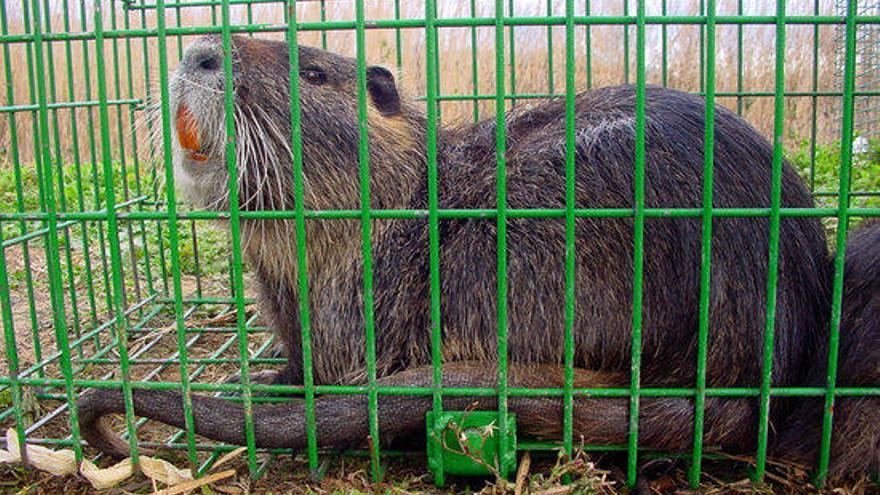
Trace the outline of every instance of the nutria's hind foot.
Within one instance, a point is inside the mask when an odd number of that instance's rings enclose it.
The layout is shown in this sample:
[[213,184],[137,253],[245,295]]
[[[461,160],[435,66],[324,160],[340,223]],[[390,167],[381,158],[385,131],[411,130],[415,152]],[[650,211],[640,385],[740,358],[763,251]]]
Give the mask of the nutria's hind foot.
[[275,359],[285,358],[287,354],[286,347],[283,343],[279,343],[272,347],[271,353],[268,357]]

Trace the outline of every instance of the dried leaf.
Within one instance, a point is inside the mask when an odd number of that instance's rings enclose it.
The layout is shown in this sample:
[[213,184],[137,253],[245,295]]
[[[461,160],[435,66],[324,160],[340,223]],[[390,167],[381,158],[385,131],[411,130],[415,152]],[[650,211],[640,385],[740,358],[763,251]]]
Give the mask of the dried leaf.
[[96,490],[102,490],[112,488],[132,476],[134,472],[130,457],[108,468],[102,469],[97,467],[94,463],[89,460],[83,460],[80,468],[80,472],[91,484]]
[[[66,449],[57,451],[35,445],[26,445],[26,452],[28,464],[40,470],[48,472],[55,476],[63,476],[76,473],[77,469],[75,453],[71,450]],[[0,462],[9,463],[21,462],[20,451],[20,446],[15,429],[9,428],[6,433],[7,449],[0,457]]]
[[522,494],[529,471],[530,465],[530,455],[526,451],[522,458],[517,472],[514,493],[516,495],[520,495]]
[[[88,460],[84,460],[81,467],[81,474],[97,489],[106,489],[116,486],[134,474],[134,470],[130,457],[106,469],[101,469]],[[173,486],[193,480],[190,469],[180,469],[165,460],[144,456],[139,459],[140,469],[146,477],[155,483],[161,483],[169,486]]]
[[573,487],[569,485],[561,486],[550,488],[536,493],[533,495],[567,495],[573,491]]
[[4,450],[0,450],[0,463],[7,464],[16,463],[20,461],[20,454],[18,453],[14,454],[10,452]]
[[244,493],[244,489],[240,487],[233,485],[221,485],[213,487],[213,490],[217,492],[229,495],[239,495]]
[[141,471],[149,478],[153,480],[169,486],[173,486],[184,482],[194,480],[190,469],[180,469],[165,460],[149,457],[141,457],[139,461]]
[[216,462],[215,462],[211,468],[211,471],[215,471],[221,466],[241,455],[241,453],[247,451],[247,447],[240,447],[236,449],[229,452],[223,456]]
[[231,477],[235,475],[235,470],[230,469],[201,478],[197,480],[189,480],[174,484],[174,485],[159,491],[155,491],[153,495],[175,495],[184,493],[214,482]]

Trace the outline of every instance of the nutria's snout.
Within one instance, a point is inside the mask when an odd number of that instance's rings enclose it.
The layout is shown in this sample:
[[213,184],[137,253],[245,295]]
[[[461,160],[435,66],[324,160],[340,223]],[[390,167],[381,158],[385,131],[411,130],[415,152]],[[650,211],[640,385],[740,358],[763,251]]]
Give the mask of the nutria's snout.
[[[210,209],[228,209],[230,196],[227,154],[227,119],[233,119],[239,207],[245,210],[284,210],[294,207],[292,132],[290,90],[290,46],[284,41],[233,35],[227,54],[220,36],[208,35],[191,42],[170,80],[170,95],[175,172],[179,192],[200,207]],[[300,44],[298,82],[304,199],[313,208],[357,208],[358,163],[360,134],[357,63],[354,59]],[[377,65],[366,68],[369,140],[376,204],[403,204],[412,191],[418,170],[412,162],[422,156],[423,115],[401,97],[392,72]],[[227,115],[225,59],[231,60],[232,111]],[[387,194],[379,194],[379,184]]]
[[176,123],[175,127],[180,146],[192,161],[201,162],[207,161],[208,156],[203,150],[199,136],[199,127],[197,122],[190,109],[185,103],[180,103],[175,116]]
[[214,151],[220,149],[215,143],[219,135],[215,135],[219,128],[215,122],[223,118],[222,109],[224,79],[223,66],[224,51],[216,36],[206,36],[191,44],[187,49],[172,77],[170,88],[176,143],[179,150],[180,160],[188,162],[203,163],[208,161]]
[[[205,146],[205,142],[200,135],[202,130],[210,127],[199,123],[199,114],[204,119],[206,110],[202,107],[206,104],[213,105],[218,84],[223,82],[223,50],[214,37],[205,37],[187,48],[176,74],[181,83],[191,87],[186,91],[178,90],[178,103],[175,114],[175,127],[177,140],[186,158],[194,162],[204,163],[209,159],[209,150]],[[212,94],[204,99],[201,93],[206,91]]]

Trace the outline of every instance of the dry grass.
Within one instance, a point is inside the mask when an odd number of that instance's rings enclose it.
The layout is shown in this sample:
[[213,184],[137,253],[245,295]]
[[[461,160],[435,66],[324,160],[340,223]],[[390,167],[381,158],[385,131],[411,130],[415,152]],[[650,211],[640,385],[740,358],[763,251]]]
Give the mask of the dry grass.
[[[578,452],[572,459],[550,454],[530,458],[526,453],[520,457],[521,477],[507,481],[488,478],[453,479],[448,486],[441,488],[434,486],[424,467],[425,460],[418,456],[397,458],[388,463],[382,483],[371,482],[369,460],[357,457],[325,457],[325,475],[318,480],[313,479],[303,458],[279,457],[271,460],[264,476],[255,481],[249,479],[243,457],[224,465],[223,469],[231,467],[237,469],[237,476],[214,484],[200,491],[204,494],[342,495],[381,494],[407,495],[414,494],[433,495],[467,493],[486,495],[607,495],[634,493],[625,489],[625,477],[621,468],[613,464],[610,470],[600,469],[584,452]],[[709,463],[703,473],[703,482],[697,491],[690,490],[687,483],[686,466],[669,460],[660,459],[651,462],[634,491],[641,495],[655,495],[700,493],[708,495],[730,495],[763,494],[796,495],[804,494],[863,495],[876,493],[865,480],[855,481],[849,484],[819,489],[812,484],[805,472],[794,467],[770,463],[767,484],[758,487],[749,480],[742,464],[736,469]],[[0,493],[43,495],[62,493],[77,494],[96,493],[83,478],[71,476],[60,478],[36,471],[0,465]],[[125,493],[149,494],[154,492],[150,481],[137,475],[116,488],[102,493],[117,495]],[[562,478],[563,474],[569,477],[568,483]]]
[[[508,67],[507,90],[511,91],[511,73],[515,71],[515,90],[519,93],[545,93],[551,90],[548,43],[552,42],[554,92],[564,91],[565,28],[553,27],[548,39],[548,27],[516,26],[514,40],[515,68]],[[44,67],[35,71],[47,85],[50,101],[97,101],[98,71],[94,40],[48,43]],[[158,45],[155,37],[145,38],[107,39],[104,46],[104,72],[109,100],[143,98],[149,82],[159,80]],[[591,27],[591,85],[598,86],[620,83],[635,77],[636,27],[601,25]],[[438,33],[440,88],[444,95],[472,95],[471,28],[443,28]],[[700,27],[692,25],[676,25],[667,27],[667,85],[696,92],[700,86]],[[742,88],[746,91],[773,92],[775,32],[773,24],[743,27]],[[96,109],[61,110],[51,115],[53,150],[69,160],[75,155],[87,163],[93,161],[92,150],[100,151],[99,132],[91,133],[87,122],[91,117],[98,126]],[[811,91],[813,71],[813,26],[793,25],[786,28],[785,85],[787,91]],[[401,35],[401,67],[404,87],[412,96],[425,94],[425,35],[422,29],[403,29]],[[721,25],[717,27],[716,88],[720,92],[736,91],[738,63],[737,26]],[[494,93],[495,35],[493,28],[482,27],[475,30],[476,47],[477,93]],[[0,58],[0,65],[11,65],[14,104],[32,103],[27,54],[34,47],[20,43],[8,45],[10,59]],[[117,158],[136,153],[132,132],[132,106],[111,106],[108,129],[112,154]],[[94,14],[90,5],[83,12],[79,1],[72,4],[66,17],[60,0],[51,0],[49,13],[51,32],[94,31]],[[786,137],[793,144],[810,136],[812,98],[790,97],[785,99]],[[818,90],[834,90],[838,82],[834,77],[835,26],[819,27],[818,68]],[[769,135],[772,127],[773,101],[765,97],[745,97],[739,102],[734,98],[719,98],[720,102],[735,109],[739,103],[747,119]],[[121,1],[104,10],[104,29],[156,27],[156,11],[124,11]],[[367,59],[372,63],[396,66],[395,30],[367,30]],[[283,27],[283,4],[256,4],[249,13],[243,5],[232,6],[233,24],[256,23]],[[646,61],[648,82],[662,84],[662,27],[647,26]],[[212,25],[212,11],[207,6],[167,10],[166,25],[187,27]],[[839,97],[818,98],[818,132],[821,142],[836,138],[836,114]],[[30,112],[15,115],[22,163],[30,163],[33,158],[33,122]],[[587,88],[587,29],[581,25],[575,32],[577,88]],[[355,40],[353,31],[333,31],[326,34],[327,49],[354,56]],[[474,117],[474,102],[443,102],[442,115],[445,122],[463,121]],[[328,1],[325,12],[328,20],[351,20],[355,17],[353,1]],[[366,19],[394,19],[393,2],[379,0],[365,0]],[[471,17],[469,2],[438,1],[440,18]],[[592,15],[621,15],[624,9],[622,0],[596,0],[589,2]],[[515,16],[541,16],[549,13],[543,0],[515,1]],[[699,0],[669,1],[668,15],[698,15]],[[168,67],[173,69],[189,37],[168,37]],[[24,33],[22,6],[17,3],[8,5],[10,33]],[[300,2],[297,16],[302,21],[320,20],[319,2]],[[745,1],[745,15],[773,15],[773,2]],[[423,2],[401,0],[401,18],[423,18]],[[789,15],[812,14],[813,0],[789,1]],[[494,2],[478,0],[473,15],[484,18],[494,16]],[[0,144],[7,150],[11,136],[9,119],[0,119]],[[718,0],[718,15],[736,14],[737,0]],[[300,33],[300,43],[321,46],[322,34],[313,31]],[[477,106],[480,116],[491,116],[493,102],[482,100]],[[550,15],[564,14],[564,1],[550,0]],[[660,15],[660,0],[651,0],[646,7],[648,15]],[[833,0],[820,1],[820,14],[832,14]],[[629,30],[628,60],[624,58],[624,31]],[[505,36],[506,63],[509,67],[510,37]],[[585,14],[583,2],[577,2],[576,15]],[[629,0],[628,14],[635,14],[635,1]],[[281,37],[280,32],[260,36]],[[56,123],[59,139],[54,137]]]

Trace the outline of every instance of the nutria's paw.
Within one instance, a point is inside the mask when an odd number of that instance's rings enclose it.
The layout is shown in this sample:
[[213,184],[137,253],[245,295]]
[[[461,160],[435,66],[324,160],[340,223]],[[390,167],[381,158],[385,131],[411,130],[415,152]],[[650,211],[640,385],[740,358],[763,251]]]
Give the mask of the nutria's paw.
[[274,359],[278,359],[285,358],[287,355],[285,344],[280,343],[274,346],[269,357]]
[[[249,381],[251,384],[270,385],[275,383],[281,372],[274,370],[264,370],[249,374]],[[241,373],[234,373],[226,378],[223,382],[225,384],[237,384],[241,383]],[[240,396],[240,391],[228,391],[221,394],[222,396],[231,397]],[[263,392],[256,392],[252,395],[267,395]]]

